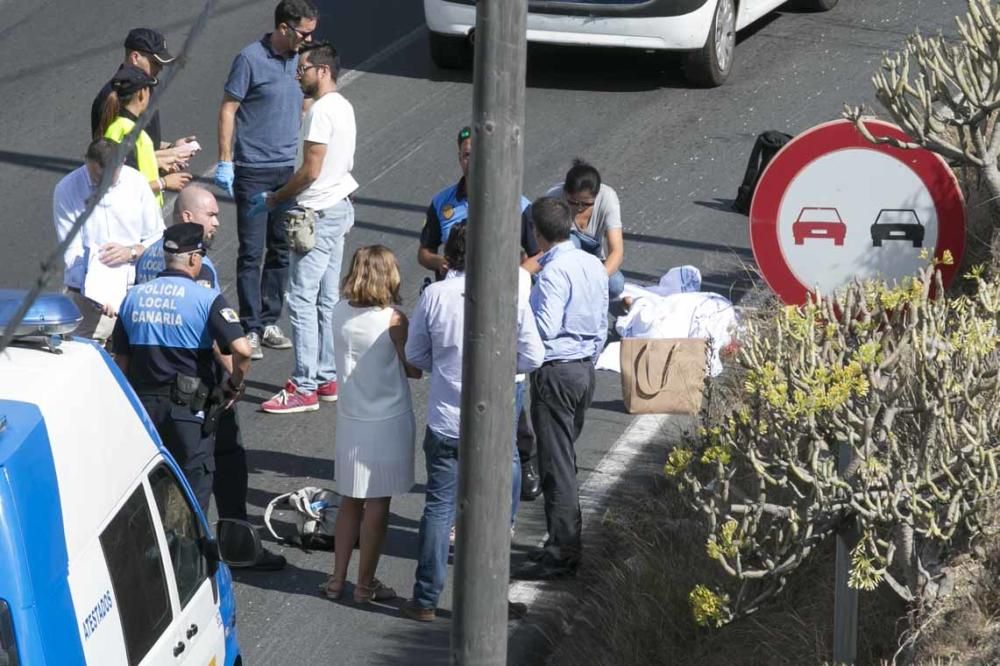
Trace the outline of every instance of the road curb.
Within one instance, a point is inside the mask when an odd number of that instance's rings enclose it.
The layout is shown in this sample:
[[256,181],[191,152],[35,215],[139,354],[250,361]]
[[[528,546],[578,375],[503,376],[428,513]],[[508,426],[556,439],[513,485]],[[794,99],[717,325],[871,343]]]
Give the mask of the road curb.
[[[583,537],[587,550],[597,552],[606,536],[603,526],[606,511],[614,499],[645,485],[644,480],[661,473],[665,447],[681,438],[685,432],[692,432],[697,422],[693,415],[651,414],[636,417],[580,487],[580,500],[583,517]],[[587,593],[587,581],[595,573],[588,571],[586,560],[578,578],[559,581],[514,581],[509,588],[509,600],[528,604],[529,616],[511,627],[508,644],[508,665],[545,664],[557,644],[570,633]]]

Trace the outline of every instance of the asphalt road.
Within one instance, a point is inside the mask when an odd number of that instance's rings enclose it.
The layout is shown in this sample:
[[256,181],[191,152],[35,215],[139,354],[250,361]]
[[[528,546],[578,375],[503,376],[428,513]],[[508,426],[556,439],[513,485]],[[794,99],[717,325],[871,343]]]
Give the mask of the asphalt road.
[[[524,190],[532,198],[559,181],[574,156],[586,157],[621,194],[626,235],[626,276],[637,281],[654,280],[673,265],[698,265],[709,288],[737,296],[751,264],[746,218],[728,211],[755,135],[770,128],[794,133],[837,117],[843,102],[875,104],[869,79],[882,51],[896,48],[915,27],[953,32],[952,17],[965,9],[961,0],[845,0],[830,14],[774,13],[742,37],[731,83],[717,90],[689,90],[680,76],[677,57],[616,51],[531,48],[529,60]],[[55,243],[50,214],[52,188],[61,176],[78,165],[86,145],[91,97],[117,66],[126,30],[143,24],[162,29],[176,52],[201,6],[196,0],[86,0],[0,0],[0,200],[1,204],[0,285],[25,287],[35,279],[41,257]],[[359,134],[355,174],[361,185],[356,226],[348,238],[347,257],[357,246],[382,242],[398,253],[403,271],[405,307],[412,307],[424,272],[415,264],[416,243],[424,209],[433,193],[457,178],[453,134],[470,119],[471,75],[436,70],[428,60],[420,3],[410,0],[324,1],[320,31],[337,45],[349,70],[343,92],[355,105]],[[277,574],[238,573],[239,629],[247,664],[441,663],[446,662],[451,588],[442,599],[443,618],[430,627],[401,620],[392,606],[367,611],[322,600],[315,592],[331,565],[331,555],[284,549],[291,565]],[[256,404],[278,390],[291,367],[291,352],[271,352],[254,366],[250,392],[240,408],[252,465],[250,511],[258,516],[272,495],[308,484],[331,485],[335,409],[328,405],[315,414],[278,417],[255,412]],[[195,160],[194,171],[205,172],[214,164],[216,110],[232,55],[269,27],[273,3],[249,0],[222,1],[161,109],[165,138],[196,133],[206,150]],[[396,501],[380,577],[407,597],[411,586],[422,495],[421,487]],[[582,478],[592,470],[630,421],[622,409],[617,376],[603,374],[579,447]],[[223,229],[213,254],[228,295],[234,298],[235,211],[223,200]],[[540,538],[539,503],[525,505],[514,550],[520,551]],[[412,384],[421,429],[427,391],[425,380]],[[418,483],[422,482],[423,455],[417,454]]]

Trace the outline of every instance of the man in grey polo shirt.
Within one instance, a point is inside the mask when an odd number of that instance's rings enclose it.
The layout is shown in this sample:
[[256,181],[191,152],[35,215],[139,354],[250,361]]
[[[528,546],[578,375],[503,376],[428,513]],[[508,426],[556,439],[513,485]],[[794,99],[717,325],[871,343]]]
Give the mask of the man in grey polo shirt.
[[224,96],[219,113],[219,160],[215,175],[215,184],[235,198],[237,209],[237,229],[239,244],[237,267],[237,289],[240,319],[252,349],[252,359],[262,358],[261,345],[287,350],[292,344],[277,325],[282,309],[289,264],[288,246],[279,210],[252,214],[251,197],[260,192],[273,191],[285,183],[294,171],[303,100],[303,95],[296,79],[299,49],[311,40],[318,23],[318,11],[310,0],[281,0],[275,9],[274,30],[243,49],[234,60],[224,90]]

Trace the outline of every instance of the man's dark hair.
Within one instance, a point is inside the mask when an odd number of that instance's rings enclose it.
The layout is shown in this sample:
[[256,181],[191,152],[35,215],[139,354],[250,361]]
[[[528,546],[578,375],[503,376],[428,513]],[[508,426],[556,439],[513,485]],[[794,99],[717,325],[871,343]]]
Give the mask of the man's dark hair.
[[450,232],[444,248],[444,256],[448,264],[449,270],[465,271],[467,224],[463,222],[453,226]]
[[535,229],[540,236],[550,243],[559,243],[569,238],[573,222],[573,218],[568,204],[560,198],[550,197],[541,197],[533,202],[531,209],[532,220]]
[[296,26],[304,19],[314,19],[318,18],[318,11],[314,4],[308,0],[281,0],[275,9],[274,18],[274,25],[276,28],[283,23]]
[[118,144],[106,138],[100,137],[91,142],[86,150],[85,159],[98,165],[102,170],[107,168],[111,163],[116,148]]
[[595,196],[598,194],[601,186],[601,178],[597,169],[582,159],[577,158],[573,160],[573,165],[566,174],[563,188],[566,193],[571,194],[577,194],[585,191]]
[[324,41],[305,45],[299,52],[300,60],[308,55],[308,60],[311,65],[323,65],[329,68],[332,79],[336,81],[338,77],[340,68],[340,61],[338,51],[328,42]]

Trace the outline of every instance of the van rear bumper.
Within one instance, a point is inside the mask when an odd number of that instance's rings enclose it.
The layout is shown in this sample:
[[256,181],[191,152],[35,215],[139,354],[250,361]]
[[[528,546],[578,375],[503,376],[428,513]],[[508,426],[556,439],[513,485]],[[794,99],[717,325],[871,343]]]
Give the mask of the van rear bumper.
[[[644,3],[628,4],[566,3],[555,0],[530,1],[527,22],[527,38],[529,42],[586,46],[624,47],[657,50],[692,50],[701,48],[706,42],[714,11],[713,3],[706,0],[650,0]],[[424,0],[425,14],[429,31],[446,35],[467,36],[475,26],[475,4],[473,0]]]

